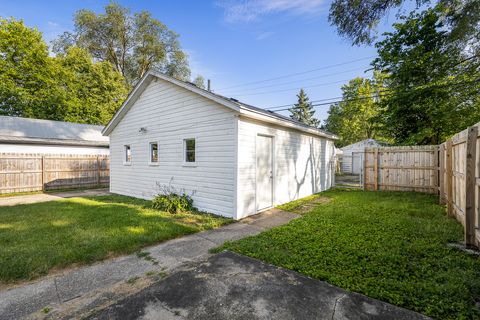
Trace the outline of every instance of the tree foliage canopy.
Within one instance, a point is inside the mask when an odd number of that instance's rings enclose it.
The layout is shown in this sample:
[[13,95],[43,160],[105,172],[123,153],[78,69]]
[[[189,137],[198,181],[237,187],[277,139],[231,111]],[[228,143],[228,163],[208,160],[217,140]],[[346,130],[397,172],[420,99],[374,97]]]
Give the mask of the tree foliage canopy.
[[4,115],[28,117],[44,119],[70,121],[82,123],[105,124],[111,117],[125,98],[128,90],[121,74],[113,70],[109,62],[94,62],[88,52],[78,47],[71,47],[66,52],[55,57],[49,56],[48,46],[42,38],[42,34],[38,30],[26,27],[23,22],[13,19],[0,19],[0,114]]
[[368,79],[359,77],[352,80],[347,84],[342,87],[342,102],[331,105],[328,113],[328,117],[325,121],[324,128],[328,131],[337,134],[340,138],[336,145],[342,146],[354,143],[368,138],[377,139],[388,140],[383,134],[383,126],[378,120],[381,110],[381,99],[384,88],[385,75],[378,72],[375,72],[373,79]]
[[[475,52],[475,46],[466,47],[452,40],[451,32],[446,26],[449,22],[444,18],[445,6],[439,6],[399,17],[399,21],[393,25],[393,31],[383,34],[383,39],[375,44],[379,56],[371,63],[374,68],[374,80],[354,79],[348,85],[343,87],[343,102],[330,108],[329,116],[325,124],[326,129],[338,134],[341,139],[340,144],[346,144],[380,134],[382,138],[400,144],[438,144],[457,132],[480,121],[480,57]],[[373,86],[376,98],[357,99],[370,91],[369,86]],[[379,85],[375,84],[379,75],[383,75]]]
[[194,84],[198,87],[202,89],[205,89],[206,87],[205,82],[205,78],[203,76],[199,75],[197,75],[195,79],[193,81]]
[[[334,0],[330,8],[329,21],[336,26],[339,34],[351,40],[353,44],[357,45],[364,44],[372,44],[376,37],[376,27],[382,17],[386,15],[391,10],[400,7],[406,0]],[[462,42],[464,46],[471,44],[472,39],[480,39],[480,0],[416,0],[417,8],[427,4],[433,7],[439,4],[442,9],[442,18],[445,22],[445,26],[450,32],[450,42]]]
[[315,111],[308,97],[302,88],[297,96],[298,102],[289,110],[291,114],[291,118],[298,121],[310,126],[317,127],[320,125],[320,121],[314,117]]
[[132,14],[130,10],[114,2],[112,2],[105,6],[105,13],[99,14],[89,10],[79,10],[74,17],[75,28],[73,32],[66,32],[55,41],[53,50],[58,53],[66,52],[69,47],[76,46],[86,49],[96,60],[110,62],[116,71],[120,72],[125,78],[128,84],[132,85],[142,77],[144,73],[151,68],[155,68],[162,72],[179,79],[187,81],[190,77],[187,54],[181,49],[177,34],[168,28],[158,20],[153,18],[149,12],[143,11]]
[[394,31],[385,34],[385,39],[377,43],[378,57],[373,63],[374,68],[388,74],[388,94],[383,100],[382,121],[389,133],[398,143],[417,144],[438,144],[456,132],[480,120],[479,85],[480,77],[478,56],[466,57],[464,50],[452,44],[441,16],[441,8],[435,8],[401,17],[401,22],[394,24]]

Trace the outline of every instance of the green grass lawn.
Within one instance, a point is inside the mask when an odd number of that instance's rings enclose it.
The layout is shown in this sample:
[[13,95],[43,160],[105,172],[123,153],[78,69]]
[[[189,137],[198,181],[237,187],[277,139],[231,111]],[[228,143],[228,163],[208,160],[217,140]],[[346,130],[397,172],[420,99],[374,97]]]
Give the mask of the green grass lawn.
[[370,192],[339,190],[331,190],[309,198],[284,205],[280,209],[302,212],[306,210],[303,204],[319,196],[331,198],[330,202],[319,204],[314,209],[288,224],[236,242],[230,242],[217,250],[227,249],[246,255],[326,281],[334,285],[425,314],[439,319],[480,319],[480,314],[474,303],[480,303],[480,258],[470,256],[446,244],[463,240],[463,228],[458,222],[445,216],[444,208],[438,205],[436,197],[418,193],[390,192]]
[[35,204],[19,205],[11,207],[0,207],[0,283],[10,283],[19,280],[31,279],[46,274],[53,269],[63,268],[73,264],[83,264],[122,254],[134,252],[144,246],[203,230],[214,228],[227,223],[232,220],[208,214],[196,213],[171,214],[152,209],[149,201],[114,195],[85,198],[75,198]]

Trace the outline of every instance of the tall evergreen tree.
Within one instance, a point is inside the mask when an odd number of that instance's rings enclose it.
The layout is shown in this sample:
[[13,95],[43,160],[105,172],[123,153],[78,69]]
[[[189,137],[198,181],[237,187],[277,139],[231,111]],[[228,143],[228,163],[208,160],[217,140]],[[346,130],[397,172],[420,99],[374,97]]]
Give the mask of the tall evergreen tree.
[[308,97],[303,89],[301,89],[298,95],[297,93],[298,102],[289,110],[291,114],[290,117],[293,119],[303,123],[307,125],[315,127],[319,127],[320,123],[318,119],[314,117],[315,111]]

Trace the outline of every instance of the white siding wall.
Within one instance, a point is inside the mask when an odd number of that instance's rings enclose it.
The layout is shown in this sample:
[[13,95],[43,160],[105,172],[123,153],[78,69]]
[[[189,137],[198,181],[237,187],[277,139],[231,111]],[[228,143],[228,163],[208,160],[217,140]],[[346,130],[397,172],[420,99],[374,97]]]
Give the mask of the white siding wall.
[[334,162],[334,146],[333,141],[302,133],[295,130],[254,121],[240,117],[238,125],[239,140],[238,145],[238,173],[237,182],[238,188],[237,199],[237,219],[256,213],[255,200],[256,188],[255,184],[256,178],[256,159],[255,152],[256,138],[259,133],[274,136],[274,205],[278,205],[310,195],[330,188],[333,184]]
[[65,146],[42,145],[34,144],[0,144],[0,153],[33,153],[56,154],[61,154],[84,155],[109,155],[109,148],[89,147]]
[[[111,192],[149,199],[159,192],[158,184],[168,185],[172,179],[172,185],[177,188],[184,188],[187,193],[195,192],[193,197],[195,206],[203,210],[221,215],[234,217],[234,190],[236,117],[234,112],[212,101],[162,80],[151,83],[110,135],[111,166],[110,170]],[[183,142],[184,138],[196,138],[196,167],[183,166]],[[149,142],[158,141],[159,155],[159,166],[149,165]],[[124,145],[131,145],[132,161],[130,166],[124,165]],[[139,133],[140,127],[146,127],[146,133]]]
[[347,173],[360,174],[362,169],[361,166],[356,165],[356,171],[352,166],[355,160],[357,164],[363,162],[363,155],[365,147],[376,147],[381,145],[374,141],[364,140],[359,142],[346,146],[342,148],[343,154],[341,157],[341,170],[343,173]]

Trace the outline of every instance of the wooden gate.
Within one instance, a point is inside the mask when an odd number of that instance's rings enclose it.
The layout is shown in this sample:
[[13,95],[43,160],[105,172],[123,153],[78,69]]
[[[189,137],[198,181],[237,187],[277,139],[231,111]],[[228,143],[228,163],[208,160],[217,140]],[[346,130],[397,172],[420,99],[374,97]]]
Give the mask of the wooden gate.
[[432,193],[438,193],[438,153],[439,147],[435,145],[428,145],[424,146],[414,146],[365,148],[364,175],[364,186],[365,190],[382,190],[405,191],[414,191]]

